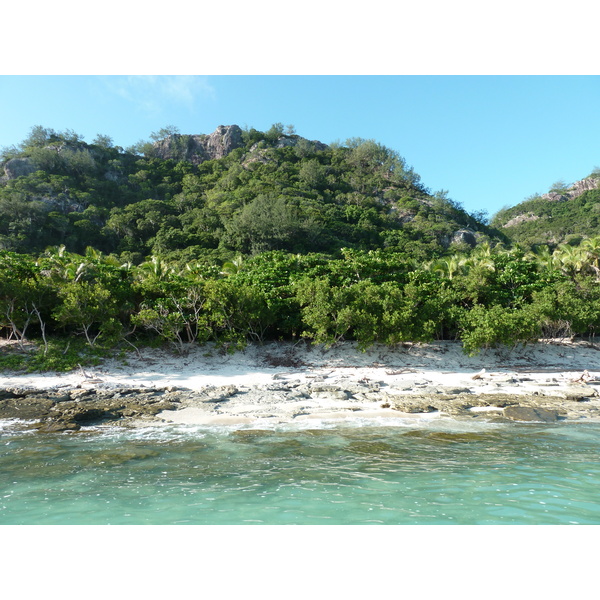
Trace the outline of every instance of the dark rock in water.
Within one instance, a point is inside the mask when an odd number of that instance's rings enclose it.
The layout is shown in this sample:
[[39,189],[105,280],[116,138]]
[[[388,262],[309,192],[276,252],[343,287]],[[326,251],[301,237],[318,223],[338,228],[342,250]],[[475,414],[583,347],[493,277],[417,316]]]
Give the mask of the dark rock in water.
[[509,406],[503,409],[504,416],[509,419],[514,421],[535,422],[553,422],[558,420],[558,411],[554,410],[535,407],[513,406]]
[[33,419],[38,419],[47,415],[53,406],[52,400],[41,398],[18,397],[13,399],[0,400],[0,419],[9,419],[14,418],[26,420]]
[[445,442],[455,442],[468,443],[473,442],[486,441],[490,437],[483,433],[465,432],[464,433],[458,432],[432,432],[427,435],[428,438]]
[[53,433],[67,431],[75,431],[79,430],[81,426],[79,424],[72,421],[54,420],[50,420],[42,423],[37,429],[40,433]]
[[394,445],[379,441],[370,442],[366,441],[356,441],[350,443],[347,448],[348,452],[373,456],[387,455],[402,454],[406,452],[406,450],[394,447]]

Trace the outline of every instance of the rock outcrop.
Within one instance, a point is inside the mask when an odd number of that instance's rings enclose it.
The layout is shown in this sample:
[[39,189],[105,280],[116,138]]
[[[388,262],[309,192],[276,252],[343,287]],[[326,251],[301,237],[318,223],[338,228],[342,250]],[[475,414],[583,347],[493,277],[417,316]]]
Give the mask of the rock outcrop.
[[536,221],[541,217],[532,213],[525,213],[527,214],[522,214],[515,217],[506,222],[503,226],[503,228],[506,228],[518,225],[525,222]]
[[35,172],[39,168],[28,158],[14,158],[7,161],[4,165],[4,173],[7,180],[15,179],[21,176],[26,176]]
[[275,413],[290,418],[326,410],[360,413],[377,407],[397,411],[401,414],[437,413],[462,419],[480,419],[496,421],[549,422],[565,419],[600,418],[600,402],[597,389],[583,384],[548,395],[540,394],[477,393],[472,390],[450,387],[404,386],[381,389],[378,382],[351,382],[328,384],[322,382],[302,383],[291,381],[255,386],[209,386],[197,391],[181,388],[100,388],[78,388],[43,391],[23,388],[0,388],[0,419],[19,419],[19,428],[34,428],[41,432],[76,431],[86,426],[103,424],[127,426],[152,421],[172,420],[174,411],[192,408],[209,417],[246,416],[250,418],[274,417]]
[[154,148],[156,156],[162,159],[172,159],[186,161],[196,165],[209,160],[219,159],[226,156],[232,151],[244,145],[242,138],[242,129],[236,125],[226,126],[220,125],[212,134],[189,135],[173,134],[155,143]]
[[462,229],[455,232],[454,233],[450,244],[466,244],[474,248],[477,244],[477,237],[475,232],[469,229]]
[[563,202],[577,197],[590,190],[597,189],[600,184],[600,179],[591,177],[575,182],[565,193],[551,192],[542,195],[541,198],[554,202]]
[[[212,134],[186,135],[176,134],[170,135],[154,144],[154,151],[156,156],[162,159],[171,159],[185,161],[197,165],[209,160],[213,160],[223,158],[236,149],[244,146],[241,127],[234,125],[224,126],[220,125]],[[328,146],[318,141],[310,141],[296,135],[282,135],[274,144],[274,148],[282,148],[305,144],[313,151],[325,150]],[[264,156],[267,149],[261,146],[261,142],[257,142],[249,150],[244,164],[259,161],[266,163],[269,159]]]

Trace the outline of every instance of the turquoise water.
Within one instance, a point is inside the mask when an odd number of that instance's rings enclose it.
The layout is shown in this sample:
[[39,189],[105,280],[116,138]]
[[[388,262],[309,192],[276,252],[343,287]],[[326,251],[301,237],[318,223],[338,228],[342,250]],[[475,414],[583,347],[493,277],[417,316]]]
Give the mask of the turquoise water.
[[268,430],[215,428],[192,426],[163,426],[132,430],[114,429],[93,429],[73,434],[11,433],[7,426],[0,430],[0,524],[522,524],[600,524],[600,424],[499,424],[443,419],[419,422],[403,421],[311,424],[312,429],[286,427]]

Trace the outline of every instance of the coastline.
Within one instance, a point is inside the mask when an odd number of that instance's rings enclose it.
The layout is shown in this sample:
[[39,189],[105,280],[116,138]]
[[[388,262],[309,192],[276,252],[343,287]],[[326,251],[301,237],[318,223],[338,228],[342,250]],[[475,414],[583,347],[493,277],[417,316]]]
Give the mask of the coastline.
[[353,342],[343,342],[329,349],[316,345],[283,342],[249,346],[243,351],[227,355],[212,345],[195,346],[183,357],[162,350],[142,349],[139,355],[131,353],[125,361],[105,360],[100,366],[63,373],[19,374],[0,372],[0,418],[43,431],[73,431],[87,425],[102,424],[131,426],[171,424],[252,426],[257,427],[289,423],[366,419],[407,418],[419,419],[444,417],[529,422],[600,420],[600,347],[585,342],[547,341],[522,347],[485,350],[473,357],[464,355],[459,342],[439,342],[424,344],[404,344],[394,348],[375,346],[362,353]]

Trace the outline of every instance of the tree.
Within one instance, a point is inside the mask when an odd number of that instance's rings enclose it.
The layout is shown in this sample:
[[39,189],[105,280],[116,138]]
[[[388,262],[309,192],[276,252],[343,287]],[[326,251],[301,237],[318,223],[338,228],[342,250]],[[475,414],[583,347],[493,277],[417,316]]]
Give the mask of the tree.
[[174,125],[168,125],[150,134],[150,138],[155,142],[159,141],[167,137],[181,133],[178,127]]
[[37,147],[41,148],[52,142],[59,140],[59,134],[54,130],[50,128],[45,128],[39,124],[31,128],[28,136],[21,144],[21,149],[24,149],[32,147]]
[[283,124],[279,122],[273,124],[267,132],[266,131],[265,137],[269,142],[274,143],[281,137],[284,133],[285,128]]
[[94,144],[101,147],[101,148],[108,149],[113,147],[113,140],[111,136],[101,134],[97,134],[97,135],[92,142]]
[[150,297],[143,301],[139,311],[131,317],[132,324],[141,326],[154,331],[164,340],[173,344],[180,354],[184,354],[188,345],[200,340],[205,341],[208,337],[208,332],[203,314],[206,301],[205,285],[201,282],[187,282],[182,278],[173,276],[169,282],[159,282],[153,291],[160,296],[156,298]]
[[77,282],[73,281],[65,284],[59,290],[59,296],[62,302],[53,313],[54,318],[60,323],[66,326],[73,326],[77,332],[83,334],[89,346],[93,348],[100,334],[114,328],[118,314],[118,307],[116,299],[110,290],[99,283],[91,283],[84,281]]
[[29,326],[36,322],[39,326],[47,350],[45,311],[53,304],[54,290],[48,279],[43,277],[38,266],[29,257],[7,252],[0,252],[0,329],[8,328],[12,335],[17,341],[21,349],[25,348]]
[[342,340],[355,323],[354,312],[352,306],[352,293],[348,287],[335,287],[331,285],[327,277],[318,278],[302,278],[296,284],[296,296],[301,308],[303,322],[306,327],[301,336],[311,338],[316,342],[330,346]]
[[476,354],[483,348],[495,347],[499,345],[512,345],[537,340],[540,335],[540,324],[534,312],[528,308],[518,309],[496,305],[485,307],[481,305],[477,305],[469,310],[463,312],[461,322],[461,338],[465,353],[471,355]]

